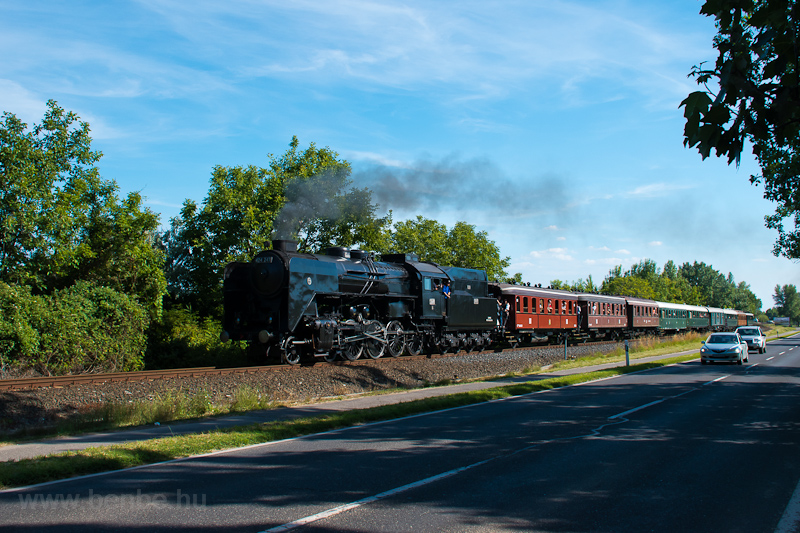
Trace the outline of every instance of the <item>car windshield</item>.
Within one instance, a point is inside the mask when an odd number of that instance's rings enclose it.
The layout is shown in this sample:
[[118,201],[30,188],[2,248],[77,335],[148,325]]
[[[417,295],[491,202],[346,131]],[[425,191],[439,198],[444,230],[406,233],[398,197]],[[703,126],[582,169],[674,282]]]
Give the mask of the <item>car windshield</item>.
[[734,344],[738,342],[735,335],[716,335],[708,337],[710,338],[707,341],[708,344]]
[[750,328],[751,329],[741,329],[737,331],[740,335],[753,335],[755,336],[759,335],[758,329],[754,329]]

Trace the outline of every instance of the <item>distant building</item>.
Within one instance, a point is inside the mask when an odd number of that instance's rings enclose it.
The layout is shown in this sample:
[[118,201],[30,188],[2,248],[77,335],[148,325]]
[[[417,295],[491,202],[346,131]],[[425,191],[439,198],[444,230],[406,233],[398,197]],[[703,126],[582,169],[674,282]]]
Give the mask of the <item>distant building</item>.
[[774,317],[773,321],[775,325],[780,325],[789,326],[791,325],[791,321],[790,317]]

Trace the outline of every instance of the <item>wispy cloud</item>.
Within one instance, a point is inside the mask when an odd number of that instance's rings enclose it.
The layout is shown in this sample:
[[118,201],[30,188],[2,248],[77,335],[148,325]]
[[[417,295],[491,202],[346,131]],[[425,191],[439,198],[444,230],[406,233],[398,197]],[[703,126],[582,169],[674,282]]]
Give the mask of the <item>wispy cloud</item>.
[[631,197],[650,198],[664,197],[677,191],[681,191],[696,188],[696,185],[686,184],[664,183],[655,183],[646,185],[640,186],[628,192],[627,196]]

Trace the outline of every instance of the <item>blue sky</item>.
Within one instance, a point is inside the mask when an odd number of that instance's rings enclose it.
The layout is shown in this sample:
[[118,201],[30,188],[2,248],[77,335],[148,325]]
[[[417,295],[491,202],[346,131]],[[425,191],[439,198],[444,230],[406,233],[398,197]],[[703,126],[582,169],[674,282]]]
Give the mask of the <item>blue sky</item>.
[[284,154],[293,135],[305,146],[327,146],[352,163],[356,185],[372,187],[375,199],[399,221],[421,214],[449,225],[463,219],[488,235],[511,260],[510,273],[519,272],[532,284],[592,277],[598,284],[615,264],[626,268],[646,257],[659,263],[702,261],[749,284],[768,309],[776,283],[800,285],[798,264],[771,255],[776,233],[763,227],[763,217],[775,209],[747,179],[759,169],[749,155],[738,169],[714,158],[702,161],[697,152],[682,146],[682,99],[696,87],[687,72],[701,61],[714,62],[714,21],[699,15],[700,0],[386,1],[227,0],[43,1],[0,0],[0,110],[14,113],[29,124],[40,121],[50,98],[91,124],[94,147],[104,153],[99,165],[103,178],[116,180],[122,192],[140,191],[166,227],[185,199],[203,201],[213,165],[267,165],[267,154]]

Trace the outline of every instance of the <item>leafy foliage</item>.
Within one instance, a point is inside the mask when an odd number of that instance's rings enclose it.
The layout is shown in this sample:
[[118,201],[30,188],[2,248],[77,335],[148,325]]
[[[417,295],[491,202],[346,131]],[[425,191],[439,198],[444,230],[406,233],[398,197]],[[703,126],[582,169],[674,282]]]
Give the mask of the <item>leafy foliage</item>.
[[[697,148],[704,160],[714,148],[718,157],[727,157],[728,163],[739,162],[746,141],[751,143],[762,170],[762,176],[751,176],[751,183],[765,182],[765,198],[777,203],[775,214],[765,217],[767,227],[776,229],[779,235],[773,253],[791,258],[800,258],[800,159],[800,86],[798,76],[800,57],[797,52],[800,23],[800,7],[793,0],[706,0],[701,9],[701,14],[715,17],[718,31],[713,44],[719,53],[713,69],[695,65],[690,75],[706,89],[692,93],[682,102],[685,118],[684,145]],[[788,218],[795,229],[784,228],[783,220]],[[716,93],[709,89],[709,83],[717,87]]]
[[623,273],[621,265],[612,269],[604,281],[600,293],[646,298],[659,301],[737,309],[755,314],[761,307],[762,303],[744,282],[736,284],[731,273],[726,277],[705,263],[685,263],[678,268],[672,261],[668,261],[663,270],[660,270],[655,262],[649,259],[644,259]]
[[208,316],[202,317],[188,308],[178,306],[165,310],[160,321],[152,324],[148,331],[147,350],[145,354],[145,361],[147,369],[179,368],[201,366],[213,366],[222,367],[243,366],[248,363],[248,355],[242,343],[232,342],[223,343],[220,339],[222,328],[220,321]]
[[76,372],[119,371],[136,370],[142,368],[149,319],[145,310],[132,298],[106,287],[99,287],[88,282],[80,281],[70,287],[54,292],[50,295],[33,295],[28,287],[0,282],[0,360],[5,368],[21,371],[33,370],[46,375]]
[[789,284],[784,286],[776,285],[773,297],[776,307],[776,316],[789,317],[792,324],[796,324],[800,323],[800,296],[795,285]]
[[414,252],[419,254],[421,260],[433,262],[440,265],[470,268],[478,268],[486,270],[489,280],[505,280],[508,276],[505,270],[510,263],[509,257],[501,258],[499,249],[494,242],[488,239],[488,234],[484,231],[475,232],[475,226],[459,221],[449,231],[444,224],[418,215],[415,220],[408,220],[395,224],[394,231],[390,237],[389,249],[398,252]]
[[30,286],[37,295],[68,287],[81,280],[107,286],[139,298],[153,317],[158,316],[166,286],[163,270],[163,253],[154,245],[155,231],[158,225],[158,216],[142,207],[141,195],[132,193],[121,203],[116,195],[117,185],[112,181],[103,181],[94,165],[101,157],[100,152],[92,151],[88,125],[71,112],[67,113],[51,99],[43,121],[30,130],[14,114],[4,113],[0,129],[0,279],[6,283]]
[[224,266],[231,261],[248,261],[261,250],[268,249],[272,238],[291,238],[299,241],[298,250],[309,252],[321,251],[335,244],[343,246],[362,245],[369,249],[378,249],[384,246],[386,229],[392,217],[377,218],[369,190],[349,188],[350,165],[329,148],[318,149],[313,143],[304,151],[299,151],[299,141],[293,136],[287,152],[279,158],[269,154],[269,168],[249,167],[214,167],[208,194],[201,207],[191,200],[185,200],[180,216],[172,219],[170,229],[163,237],[167,253],[167,276],[170,294],[179,302],[190,305],[201,314],[213,314],[221,301],[220,288]]

